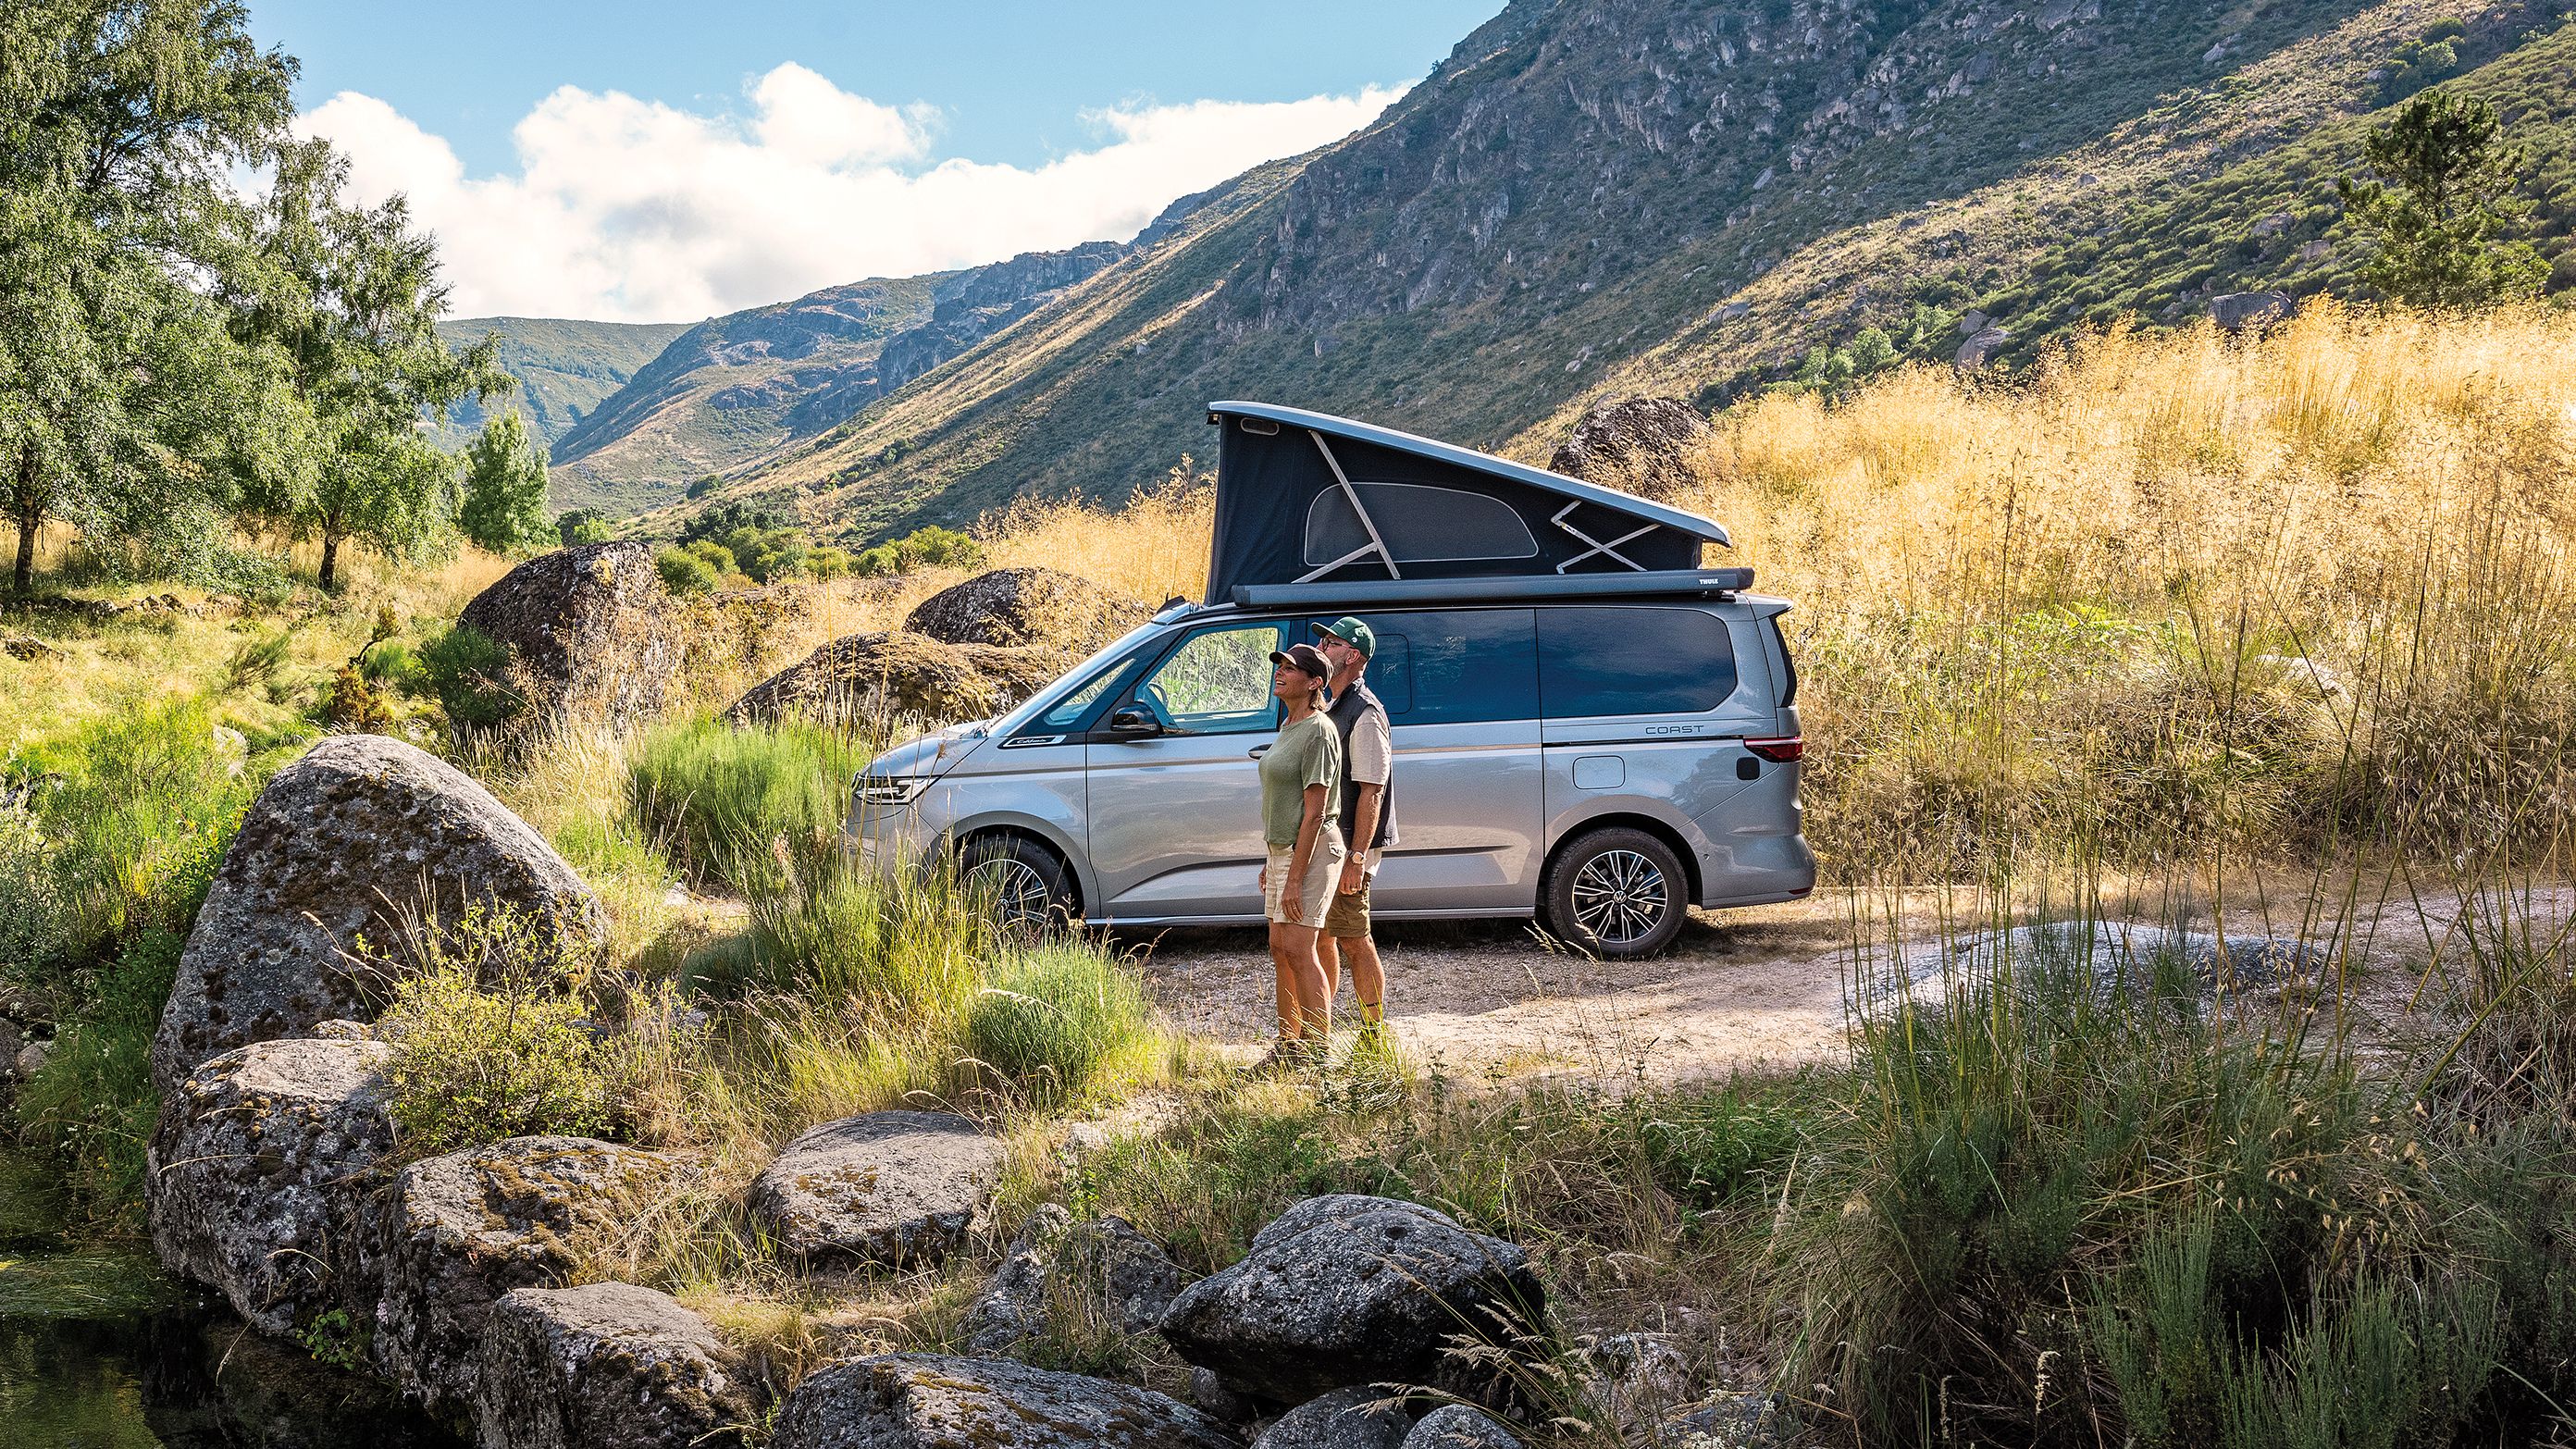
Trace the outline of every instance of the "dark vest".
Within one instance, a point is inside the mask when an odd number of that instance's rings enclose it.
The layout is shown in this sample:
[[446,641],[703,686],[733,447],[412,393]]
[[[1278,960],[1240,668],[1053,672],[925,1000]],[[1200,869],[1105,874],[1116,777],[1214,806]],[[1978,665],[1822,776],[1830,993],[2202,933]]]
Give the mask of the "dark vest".
[[[1383,705],[1366,686],[1364,677],[1331,701],[1325,711],[1341,742],[1340,823],[1346,832],[1356,826],[1359,785],[1349,774],[1350,746],[1354,729],[1369,710],[1385,716]],[[1390,759],[1389,780],[1380,792],[1380,810],[1375,835],[1363,848],[1374,849],[1398,842],[1394,805],[1394,773]]]

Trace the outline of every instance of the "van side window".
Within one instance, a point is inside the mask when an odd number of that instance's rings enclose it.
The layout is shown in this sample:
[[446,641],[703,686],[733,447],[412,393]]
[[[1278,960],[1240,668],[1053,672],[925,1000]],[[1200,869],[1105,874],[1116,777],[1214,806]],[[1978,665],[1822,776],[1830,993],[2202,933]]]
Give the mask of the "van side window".
[[1378,635],[1378,651],[1366,676],[1385,705],[1392,725],[1468,723],[1533,719],[1537,673],[1530,609],[1493,609],[1360,615]]
[[1136,698],[1168,728],[1193,735],[1264,731],[1276,728],[1276,703],[1269,691],[1274,669],[1268,655],[1284,647],[1278,621],[1210,628],[1191,635],[1151,673],[1136,692]]
[[1586,607],[1546,607],[1537,611],[1541,698],[1545,717],[1562,718],[1704,712],[1722,704],[1737,688],[1738,672],[1729,630],[1724,619],[1704,610],[1682,607]]

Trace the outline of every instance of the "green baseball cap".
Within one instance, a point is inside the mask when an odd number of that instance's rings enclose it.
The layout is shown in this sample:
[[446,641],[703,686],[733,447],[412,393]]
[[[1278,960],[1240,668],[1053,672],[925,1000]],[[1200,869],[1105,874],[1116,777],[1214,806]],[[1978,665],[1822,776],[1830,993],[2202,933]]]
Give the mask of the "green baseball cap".
[[1313,626],[1315,634],[1337,638],[1354,647],[1364,660],[1374,660],[1375,636],[1370,626],[1356,617],[1345,616],[1328,625],[1320,624]]

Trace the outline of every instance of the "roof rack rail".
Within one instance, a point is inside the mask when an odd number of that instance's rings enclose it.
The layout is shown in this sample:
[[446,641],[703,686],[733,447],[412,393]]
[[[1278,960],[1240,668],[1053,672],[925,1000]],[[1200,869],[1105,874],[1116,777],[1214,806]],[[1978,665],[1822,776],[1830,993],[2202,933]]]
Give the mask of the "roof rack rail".
[[1232,602],[1244,608],[1333,607],[1414,603],[1659,596],[1727,597],[1751,588],[1754,572],[1749,566],[1712,569],[1440,579],[1374,579],[1308,583],[1238,585],[1231,590]]

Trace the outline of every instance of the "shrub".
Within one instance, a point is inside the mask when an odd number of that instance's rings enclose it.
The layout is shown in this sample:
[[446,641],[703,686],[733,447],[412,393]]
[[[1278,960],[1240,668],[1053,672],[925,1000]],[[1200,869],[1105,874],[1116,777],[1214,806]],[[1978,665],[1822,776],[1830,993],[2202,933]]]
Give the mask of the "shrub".
[[1073,942],[1045,945],[1010,957],[977,997],[967,1021],[967,1045],[974,1056],[1039,1101],[1059,1101],[1078,1095],[1108,1059],[1145,1038],[1151,1027],[1152,1009],[1138,980],[1097,949]]
[[708,594],[719,586],[721,579],[719,570],[695,552],[665,546],[657,551],[655,557],[657,571],[666,588],[676,595]]
[[13,806],[0,806],[0,968],[31,973],[50,959],[68,938],[67,910],[56,875],[55,850],[31,811]]
[[984,560],[982,546],[969,534],[933,525],[869,549],[858,556],[855,571],[864,576],[883,576],[897,574],[923,567],[974,568]]
[[531,921],[515,912],[474,906],[453,923],[428,922],[414,932],[400,969],[380,951],[366,953],[395,977],[379,1030],[397,1048],[387,1068],[390,1114],[408,1149],[423,1156],[514,1136],[555,1133],[600,1136],[620,1134],[640,1064],[633,1050],[594,1026],[579,991],[587,963],[559,963]]
[[686,498],[693,500],[703,497],[722,484],[720,475],[710,474],[701,477],[689,484],[685,493]]
[[609,519],[594,508],[576,508],[563,513],[556,519],[556,531],[561,546],[567,547],[606,542],[613,538],[613,526]]
[[509,681],[510,654],[506,646],[468,625],[456,624],[425,642],[420,653],[421,673],[417,688],[426,690],[438,700],[452,725],[483,729],[508,721],[525,707],[525,698]]
[[849,573],[852,565],[851,555],[845,550],[827,546],[812,550],[806,557],[805,569],[813,578],[825,580],[841,577]]

